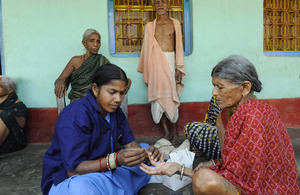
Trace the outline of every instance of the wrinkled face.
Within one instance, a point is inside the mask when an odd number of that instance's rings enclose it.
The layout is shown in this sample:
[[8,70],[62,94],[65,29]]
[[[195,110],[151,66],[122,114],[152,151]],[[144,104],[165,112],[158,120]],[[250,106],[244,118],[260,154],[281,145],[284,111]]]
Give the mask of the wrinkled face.
[[8,90],[8,87],[3,83],[1,77],[0,80],[0,97],[4,97],[9,95],[13,90],[14,89]]
[[218,77],[213,77],[212,79],[212,83],[214,87],[212,93],[213,96],[215,96],[217,104],[221,109],[230,108],[237,108],[242,104],[242,100],[244,99],[242,95],[243,89],[242,85],[237,85],[230,82],[226,80],[222,79],[221,79]]
[[102,115],[104,116],[108,113],[116,111],[116,110],[123,100],[126,93],[126,82],[122,80],[112,80],[109,84],[101,86],[100,90],[99,91],[97,85],[93,82],[92,88],[94,95],[97,94],[96,100],[99,107]]
[[165,0],[154,0],[154,7],[158,15],[165,15],[167,14],[168,6],[169,8],[169,3]]
[[85,42],[83,42],[83,44],[85,47],[87,51],[87,53],[93,54],[97,54],[100,48],[101,44],[101,39],[99,35],[95,33],[94,33],[90,35],[89,39]]

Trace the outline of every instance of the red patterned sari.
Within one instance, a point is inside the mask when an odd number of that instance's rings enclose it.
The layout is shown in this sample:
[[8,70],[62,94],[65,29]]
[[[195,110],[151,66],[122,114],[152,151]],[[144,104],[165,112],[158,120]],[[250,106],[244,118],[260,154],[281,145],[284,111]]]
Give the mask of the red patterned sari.
[[217,166],[211,168],[236,186],[242,189],[245,194],[273,194],[289,194],[293,195],[300,194],[298,182],[298,174],[294,151],[288,134],[284,126],[279,117],[279,112],[273,107],[259,100],[249,100],[241,105],[232,116],[227,124],[224,141],[224,148],[221,154],[224,163],[219,167]]

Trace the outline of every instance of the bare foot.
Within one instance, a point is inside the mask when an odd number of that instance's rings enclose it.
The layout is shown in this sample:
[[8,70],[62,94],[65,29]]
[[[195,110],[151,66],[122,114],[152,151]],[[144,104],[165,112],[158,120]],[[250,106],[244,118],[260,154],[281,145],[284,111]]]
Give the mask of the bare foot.
[[174,136],[171,142],[175,147],[176,145],[176,147],[180,145],[181,143],[180,139],[178,135],[174,135]]
[[169,133],[167,134],[166,134],[162,137],[168,140],[171,140],[172,138],[172,137]]

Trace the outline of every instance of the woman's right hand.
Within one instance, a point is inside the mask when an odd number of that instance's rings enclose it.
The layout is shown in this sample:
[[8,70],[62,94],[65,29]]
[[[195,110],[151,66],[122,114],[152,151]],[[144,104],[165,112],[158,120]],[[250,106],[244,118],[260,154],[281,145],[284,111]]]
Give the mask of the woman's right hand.
[[55,87],[54,92],[57,98],[58,96],[58,98],[62,97],[63,94],[66,95],[67,88],[66,83],[65,81],[59,78],[55,81]]
[[124,166],[128,166],[132,167],[137,165],[143,162],[147,156],[147,150],[144,148],[125,148],[118,153],[117,158],[117,163],[119,166],[124,165]]

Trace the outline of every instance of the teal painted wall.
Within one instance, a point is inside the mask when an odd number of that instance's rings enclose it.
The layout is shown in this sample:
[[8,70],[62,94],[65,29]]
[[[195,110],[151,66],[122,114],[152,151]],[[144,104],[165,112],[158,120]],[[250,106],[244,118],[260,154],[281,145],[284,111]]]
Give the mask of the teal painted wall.
[[[63,0],[2,0],[3,33],[5,64],[5,73],[17,79],[19,89],[18,93],[21,100],[29,107],[56,107],[56,100],[54,94],[54,82],[73,55],[81,55],[86,52],[81,44],[82,34],[88,28],[96,28],[102,36],[102,44],[100,52],[112,62],[122,67],[133,81],[132,87],[129,93],[129,104],[147,104],[147,89],[142,80],[142,75],[136,71],[139,60],[137,57],[127,58],[112,57],[109,52],[107,0]],[[253,62],[257,69],[264,88],[258,97],[262,99],[295,98],[300,98],[300,57],[268,57],[263,54],[263,0],[192,0],[192,25],[193,47],[191,55],[185,57],[187,76],[184,80],[185,86],[180,102],[201,102],[210,100],[212,88],[210,74],[211,69],[222,59],[232,54],[243,55]]]

